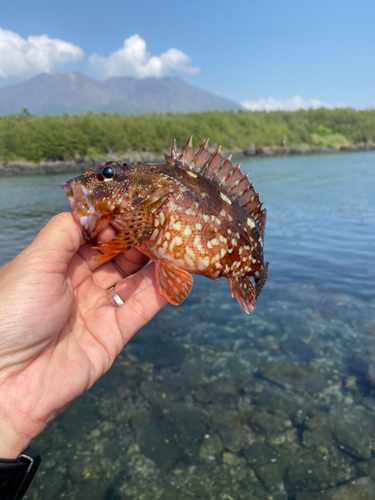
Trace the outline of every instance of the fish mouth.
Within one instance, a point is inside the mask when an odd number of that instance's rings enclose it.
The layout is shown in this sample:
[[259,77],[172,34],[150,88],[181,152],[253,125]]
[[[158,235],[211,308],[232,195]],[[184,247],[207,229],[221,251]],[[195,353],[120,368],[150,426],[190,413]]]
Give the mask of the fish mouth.
[[72,213],[74,213],[76,209],[77,204],[74,195],[73,190],[69,183],[67,182],[63,183],[60,184],[60,185],[65,192],[66,196],[67,196],[68,200]]
[[98,224],[98,220],[99,218],[95,208],[95,203],[94,198],[85,187],[73,180],[61,184],[62,189],[65,191],[72,213],[78,222],[86,239],[91,239],[95,237],[99,231]]

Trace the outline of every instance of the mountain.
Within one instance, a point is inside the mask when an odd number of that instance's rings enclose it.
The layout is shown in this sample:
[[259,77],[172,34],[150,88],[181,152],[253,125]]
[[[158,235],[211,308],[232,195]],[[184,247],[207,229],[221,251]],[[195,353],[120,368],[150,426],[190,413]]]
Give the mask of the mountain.
[[212,110],[237,110],[242,108],[239,104],[206,91],[198,89],[185,83],[178,78],[167,77],[138,79],[130,77],[111,78],[105,81],[98,81],[90,78],[81,73],[77,72],[51,75],[43,73],[27,81],[0,89],[0,114],[20,113],[24,107],[32,114],[39,115],[49,114],[54,115],[83,113],[89,111],[128,114],[179,112],[185,113]]

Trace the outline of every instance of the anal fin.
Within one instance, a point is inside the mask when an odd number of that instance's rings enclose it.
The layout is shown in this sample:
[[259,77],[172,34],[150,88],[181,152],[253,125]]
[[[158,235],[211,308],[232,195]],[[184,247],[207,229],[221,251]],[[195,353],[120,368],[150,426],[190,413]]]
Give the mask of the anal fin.
[[249,314],[248,306],[252,311],[255,305],[256,299],[256,293],[254,285],[251,279],[247,277],[238,277],[232,279],[228,278],[229,283],[232,296],[234,296],[244,311]]
[[175,266],[166,264],[159,261],[160,262],[155,262],[156,278],[159,290],[159,293],[165,296],[172,305],[179,305],[189,294],[193,284],[193,278],[188,272]]

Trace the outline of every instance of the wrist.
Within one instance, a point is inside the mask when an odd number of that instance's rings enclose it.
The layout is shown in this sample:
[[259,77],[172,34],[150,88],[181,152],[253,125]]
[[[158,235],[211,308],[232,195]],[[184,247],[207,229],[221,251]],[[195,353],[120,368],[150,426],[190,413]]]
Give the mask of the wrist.
[[15,459],[27,448],[27,444],[26,446],[18,446],[17,444],[3,443],[1,439],[0,446],[0,459]]
[[5,459],[15,459],[29,446],[31,439],[24,435],[21,435],[15,431],[14,427],[2,417],[0,420],[0,458]]

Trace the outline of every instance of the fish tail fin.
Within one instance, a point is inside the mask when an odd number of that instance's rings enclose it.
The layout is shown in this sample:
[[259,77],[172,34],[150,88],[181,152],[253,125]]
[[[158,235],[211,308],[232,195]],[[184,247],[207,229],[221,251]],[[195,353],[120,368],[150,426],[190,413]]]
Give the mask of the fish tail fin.
[[253,310],[255,306],[256,298],[256,291],[254,285],[252,281],[249,277],[238,277],[234,278],[228,278],[229,283],[232,296],[234,296],[244,311],[249,315],[249,310],[247,309]]
[[263,272],[259,279],[257,279],[255,280],[256,284],[256,299],[257,299],[260,293],[266,282],[268,274],[269,264],[268,262],[267,262],[264,267]]
[[160,293],[165,296],[172,305],[179,305],[189,294],[193,284],[193,278],[188,272],[175,266],[164,264],[164,263],[155,261],[155,266],[156,278],[159,290]]

